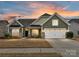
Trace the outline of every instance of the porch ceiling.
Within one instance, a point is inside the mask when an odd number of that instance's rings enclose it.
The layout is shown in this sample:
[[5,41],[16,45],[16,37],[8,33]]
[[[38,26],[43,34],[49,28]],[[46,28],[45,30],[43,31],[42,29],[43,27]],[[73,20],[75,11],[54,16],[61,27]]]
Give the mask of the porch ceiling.
[[42,27],[28,27],[31,29],[40,29]]

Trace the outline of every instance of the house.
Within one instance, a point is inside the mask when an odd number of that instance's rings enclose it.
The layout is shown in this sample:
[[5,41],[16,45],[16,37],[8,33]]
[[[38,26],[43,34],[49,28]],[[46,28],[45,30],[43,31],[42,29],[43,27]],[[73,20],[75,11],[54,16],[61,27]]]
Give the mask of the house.
[[4,20],[0,20],[0,37],[4,37],[7,32],[8,32],[8,29],[7,24],[8,26],[8,21]]
[[11,36],[16,37],[16,36],[19,37],[27,37],[28,36],[28,32],[30,32],[26,29],[29,29],[30,23],[31,23],[36,19],[17,19],[19,20],[15,20],[7,26],[9,26],[9,32]]
[[23,37],[28,37],[41,38],[65,38],[65,33],[69,31],[69,28],[70,24],[64,19],[66,18],[64,18],[57,13],[52,14],[54,15],[50,15],[46,13],[42,15],[37,19],[21,19],[15,20],[10,24],[9,25],[9,31],[8,31],[12,36]]
[[71,24],[69,28],[71,29],[68,29],[74,33],[74,37],[79,36],[79,18],[72,18],[74,19],[70,19],[69,23]]

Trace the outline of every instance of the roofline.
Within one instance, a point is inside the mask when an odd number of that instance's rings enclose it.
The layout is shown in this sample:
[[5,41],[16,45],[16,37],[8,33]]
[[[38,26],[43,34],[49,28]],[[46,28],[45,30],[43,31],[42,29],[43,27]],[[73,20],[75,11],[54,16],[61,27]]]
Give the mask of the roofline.
[[[73,22],[79,24],[78,22],[74,21],[73,20],[74,20],[74,19],[70,19],[68,22],[71,23],[71,21],[73,21]],[[79,19],[76,19],[75,20],[77,20],[79,20]]]
[[7,25],[9,26],[15,21],[20,25],[23,27],[23,25],[17,20],[15,20],[11,23]]
[[48,20],[44,22],[41,26],[46,23],[46,22],[54,16],[52,15],[48,17]]
[[[62,19],[61,20],[64,21],[66,24],[70,25],[68,22],[63,16],[59,15],[58,13],[57,14],[59,18],[62,17]],[[62,20],[63,18],[64,20]],[[64,21],[64,20],[66,20]],[[60,17],[59,16],[60,16]],[[65,22],[66,21],[66,22]]]
[[8,24],[10,23],[6,20],[0,20],[1,21],[3,21],[7,23]]
[[46,14],[50,15],[49,18],[51,15],[47,13],[45,13],[40,16],[34,21],[29,25],[31,25],[35,22],[36,22],[45,14]]
[[18,20],[15,21],[18,23],[23,27],[23,23],[22,25]]
[[[49,16],[48,20],[44,22],[42,25],[44,24],[55,15],[57,16],[60,18],[61,16],[63,19],[66,19],[62,17],[61,15],[60,15],[56,12],[53,15]],[[64,21],[66,24],[71,25],[70,24]],[[62,19],[61,19],[63,21]],[[60,17],[59,16],[60,16]]]
[[26,19],[38,19],[36,18],[21,18],[17,20]]

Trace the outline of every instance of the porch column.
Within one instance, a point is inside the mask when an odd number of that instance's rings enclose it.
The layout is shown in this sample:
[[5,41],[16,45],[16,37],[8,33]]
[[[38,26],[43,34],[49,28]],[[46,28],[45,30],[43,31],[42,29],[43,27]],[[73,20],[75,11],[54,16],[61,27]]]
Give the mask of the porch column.
[[31,37],[31,32],[29,28],[28,33],[28,37]]
[[24,28],[22,27],[21,31],[22,29],[22,37],[24,37]]
[[23,38],[24,31],[23,30],[23,26],[21,30],[22,30],[22,36]]
[[44,38],[44,29],[45,28],[41,27],[41,38]]

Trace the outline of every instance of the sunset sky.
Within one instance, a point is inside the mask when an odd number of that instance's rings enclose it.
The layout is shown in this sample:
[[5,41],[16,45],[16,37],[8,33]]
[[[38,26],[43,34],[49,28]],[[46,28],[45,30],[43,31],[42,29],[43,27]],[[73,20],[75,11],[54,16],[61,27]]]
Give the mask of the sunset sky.
[[30,1],[32,2],[26,1],[0,1],[0,16],[5,17],[5,18],[11,16],[21,16],[27,18],[36,18],[45,13],[52,14],[55,12],[58,12],[60,15],[65,16],[79,16],[79,2],[77,1],[63,1],[65,2],[59,1]]

